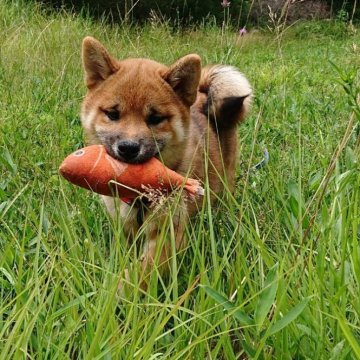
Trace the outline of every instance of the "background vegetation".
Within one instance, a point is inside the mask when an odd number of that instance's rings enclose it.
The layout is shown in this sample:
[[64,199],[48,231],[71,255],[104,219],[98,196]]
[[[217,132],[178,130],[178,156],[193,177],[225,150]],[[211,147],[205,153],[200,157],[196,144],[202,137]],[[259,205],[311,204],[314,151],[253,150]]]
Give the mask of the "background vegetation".
[[221,25],[224,19],[224,12],[227,16],[227,22],[237,27],[247,25],[266,26],[270,8],[273,13],[290,23],[298,20],[334,18],[340,15],[344,19],[360,19],[360,5],[356,6],[356,1],[352,0],[231,0],[209,0],[205,1],[197,0],[188,1],[183,0],[106,0],[101,2],[94,0],[38,0],[59,8],[63,7],[81,12],[85,7],[90,15],[97,17],[104,17],[109,21],[135,23],[143,23],[150,17],[157,17],[167,21],[174,27],[179,27],[197,25],[211,21]]
[[[356,98],[359,92],[360,32],[343,21],[299,23],[288,27],[272,18],[267,32],[255,31],[241,37],[230,28],[203,25],[196,31],[175,31],[156,18],[142,27],[110,25],[62,11],[47,14],[32,2],[0,0],[0,137],[0,359],[290,359],[360,359],[359,286],[360,279],[359,134],[360,110]],[[131,56],[148,57],[169,64],[182,55],[193,52],[200,53],[204,64],[220,62],[238,66],[248,77],[254,88],[255,96],[251,116],[239,129],[241,144],[237,189],[211,208],[206,192],[204,209],[188,228],[189,246],[171,262],[171,276],[162,279],[154,269],[149,291],[143,295],[137,285],[138,279],[132,277],[130,294],[125,298],[116,298],[116,288],[124,268],[137,266],[138,246],[127,246],[119,223],[108,218],[96,195],[72,186],[59,177],[57,169],[64,156],[84,144],[79,119],[79,105],[84,92],[80,56],[81,40],[86,35],[96,36],[119,58]],[[264,147],[270,151],[269,165],[256,173],[250,168],[261,159]],[[169,219],[164,225],[163,241],[173,241],[171,215],[173,208],[169,205]]]

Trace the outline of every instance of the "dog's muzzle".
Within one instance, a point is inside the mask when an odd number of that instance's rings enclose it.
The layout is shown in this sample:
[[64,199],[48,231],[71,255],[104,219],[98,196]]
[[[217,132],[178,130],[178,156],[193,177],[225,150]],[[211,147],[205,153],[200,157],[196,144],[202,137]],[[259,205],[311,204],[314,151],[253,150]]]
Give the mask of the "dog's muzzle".
[[139,143],[134,141],[124,140],[126,141],[121,141],[117,143],[117,145],[116,152],[118,156],[126,161],[133,161],[139,155],[140,151],[141,148]]

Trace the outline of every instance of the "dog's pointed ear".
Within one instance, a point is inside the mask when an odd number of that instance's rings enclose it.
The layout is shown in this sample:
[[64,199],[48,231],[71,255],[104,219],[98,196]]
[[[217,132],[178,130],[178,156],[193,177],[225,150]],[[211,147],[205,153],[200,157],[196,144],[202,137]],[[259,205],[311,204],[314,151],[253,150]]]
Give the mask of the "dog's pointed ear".
[[190,54],[180,59],[170,67],[163,78],[170,84],[174,91],[187,106],[191,106],[195,102],[197,94],[197,90],[199,83],[201,71],[201,60],[199,56],[195,54]]
[[103,81],[118,70],[118,66],[116,60],[112,58],[108,52],[102,44],[94,38],[89,36],[84,38],[82,46],[82,60],[85,73],[85,83],[88,88],[92,88]]

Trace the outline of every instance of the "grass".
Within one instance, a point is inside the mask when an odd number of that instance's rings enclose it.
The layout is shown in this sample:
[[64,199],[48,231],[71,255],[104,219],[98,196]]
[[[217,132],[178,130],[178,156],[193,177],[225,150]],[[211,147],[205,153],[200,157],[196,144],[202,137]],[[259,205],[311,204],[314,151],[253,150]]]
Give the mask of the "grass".
[[[328,22],[300,23],[284,30],[274,26],[271,32],[254,32],[243,38],[210,26],[179,34],[160,24],[136,28],[100,24],[88,18],[64,13],[46,14],[31,2],[0,0],[0,99],[0,255],[0,359],[256,359],[360,359],[360,247],[359,107],[354,100],[359,90],[360,32],[350,33],[343,24]],[[116,298],[118,280],[124,267],[137,266],[138,248],[134,245],[128,247],[119,222],[110,220],[96,196],[70,185],[58,176],[57,168],[64,156],[84,144],[79,119],[79,105],[85,92],[80,61],[80,44],[85,35],[97,36],[118,58],[132,56],[149,57],[168,64],[186,53],[198,52],[205,63],[222,62],[238,66],[250,79],[256,93],[251,117],[238,129],[241,142],[237,190],[212,208],[206,200],[203,210],[188,228],[189,246],[171,261],[171,276],[162,279],[154,269],[149,291],[144,296],[135,284],[127,299]],[[270,164],[259,172],[248,171],[261,158],[265,146],[270,154]],[[170,210],[161,239],[174,241]]]

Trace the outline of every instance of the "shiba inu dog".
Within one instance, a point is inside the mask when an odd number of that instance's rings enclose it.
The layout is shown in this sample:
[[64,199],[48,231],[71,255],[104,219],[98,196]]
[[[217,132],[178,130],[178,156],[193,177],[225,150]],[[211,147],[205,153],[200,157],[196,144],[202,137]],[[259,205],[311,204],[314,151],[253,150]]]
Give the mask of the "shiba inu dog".
[[[252,90],[247,79],[235,68],[230,66],[216,65],[202,68],[200,57],[195,54],[184,56],[169,67],[148,59],[128,59],[119,61],[113,58],[101,43],[91,37],[86,37],[83,42],[82,57],[85,74],[85,81],[88,91],[82,104],[81,119],[88,144],[103,144],[112,157],[130,163],[141,163],[155,156],[159,157],[167,167],[183,175],[204,180],[206,173],[206,160],[208,181],[212,192],[219,193],[223,188],[221,177],[226,180],[230,189],[234,187],[235,168],[237,163],[237,126],[245,118],[250,106]],[[157,265],[165,265],[170,254],[170,244],[164,243],[161,249],[157,249],[160,222],[155,221],[146,226],[146,242],[141,260],[143,288],[146,288],[146,278],[154,264],[156,251],[158,251]],[[125,201],[104,196],[103,199],[108,210],[113,216],[120,215],[123,220],[124,232],[135,232],[140,227],[137,208]],[[175,245],[178,250],[185,245],[183,233],[184,226],[188,218],[198,210],[203,202],[199,201],[187,201],[173,220],[176,231]],[[119,212],[115,212],[116,204],[121,201]]]

